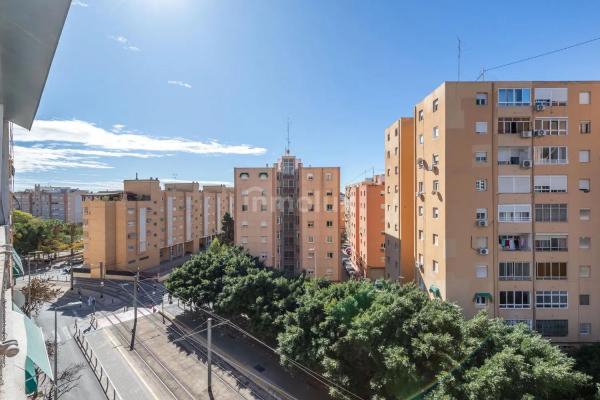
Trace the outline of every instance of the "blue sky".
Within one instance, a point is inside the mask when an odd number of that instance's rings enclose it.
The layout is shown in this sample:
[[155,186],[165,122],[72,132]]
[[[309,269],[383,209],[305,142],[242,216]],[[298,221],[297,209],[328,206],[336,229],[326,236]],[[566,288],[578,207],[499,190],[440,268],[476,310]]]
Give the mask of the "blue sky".
[[[232,182],[234,166],[257,166],[274,162],[284,149],[287,118],[291,119],[292,152],[311,165],[341,166],[343,184],[361,179],[367,169],[383,170],[383,131],[394,119],[410,114],[412,105],[445,80],[457,80],[457,35],[463,42],[462,80],[475,80],[481,69],[600,36],[597,21],[600,3],[592,1],[509,1],[481,2],[422,1],[202,0],[76,0],[70,9],[32,132],[16,132],[17,189],[36,183],[77,186],[88,189],[120,188],[120,180],[136,176],[207,182]],[[560,80],[599,79],[600,41],[531,62],[487,73],[486,79]]]

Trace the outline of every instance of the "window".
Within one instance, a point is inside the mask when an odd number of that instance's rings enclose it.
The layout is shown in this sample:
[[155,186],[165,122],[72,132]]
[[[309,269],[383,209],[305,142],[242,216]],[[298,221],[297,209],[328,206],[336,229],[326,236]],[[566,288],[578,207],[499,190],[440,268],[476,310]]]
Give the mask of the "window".
[[267,243],[267,236],[261,236],[261,243]]
[[527,88],[502,88],[498,90],[498,106],[526,106],[531,104],[531,89]]
[[580,220],[590,220],[591,214],[591,210],[586,208],[587,209],[580,209],[579,212],[579,216]]
[[515,117],[511,118],[498,118],[498,134],[520,134],[525,131],[531,131],[531,125],[529,117]]
[[329,243],[333,243],[333,236],[329,235],[326,238],[326,242]]
[[567,146],[549,146],[537,147],[537,145],[534,149],[534,160],[537,165],[558,164],[568,164],[567,150]]
[[534,191],[543,193],[558,192],[567,192],[567,175],[536,175],[534,178]]
[[487,208],[477,208],[476,211],[476,220],[487,220]]
[[418,230],[418,238],[419,240],[423,240],[424,237],[423,230]]
[[131,215],[135,214],[135,209],[133,208],[128,208],[127,211],[128,214]]
[[487,161],[487,152],[483,151],[476,151],[475,154],[475,161],[479,163],[486,163]]
[[591,121],[587,120],[583,120],[585,121],[580,121],[579,126],[579,133],[582,134],[590,134],[591,132]]
[[561,337],[568,336],[568,320],[536,320],[536,329],[540,334],[544,336],[557,337]]
[[249,179],[249,174],[245,172],[243,172],[239,174],[239,176],[241,180],[245,180]]
[[590,295],[588,294],[580,294],[579,297],[579,305],[583,305],[587,306],[590,305]]
[[530,293],[527,291],[500,291],[500,300],[499,309],[523,309],[530,308]]
[[331,204],[327,204],[326,207],[326,211],[333,211],[333,205]]
[[388,167],[387,171],[387,175],[389,178],[390,174],[390,170]]
[[395,147],[395,149],[394,154],[397,155],[398,155],[399,151],[398,147]]
[[579,268],[579,277],[582,278],[589,278],[591,275],[591,266],[589,265],[580,265]]
[[248,242],[248,237],[246,236],[242,236],[241,239],[241,243],[243,244],[247,244]]
[[498,193],[530,193],[531,181],[529,175],[518,175],[516,176],[498,176]]
[[530,153],[530,149],[527,147],[500,147],[498,150],[498,165],[520,165],[522,161],[531,159]]
[[419,206],[418,209],[418,214],[419,216],[423,216],[424,207],[423,206]]
[[328,220],[327,222],[326,220],[326,226],[329,227],[333,227],[333,222],[332,220]]
[[134,227],[135,225],[135,221],[128,221],[128,227]]
[[587,163],[590,162],[590,150],[580,150],[579,153],[579,162],[583,163]]
[[438,128],[437,126],[433,128],[433,135],[432,135],[434,139],[439,137],[439,126]]
[[268,173],[264,172],[260,172],[259,175],[259,179],[264,180],[268,179]]
[[432,157],[432,165],[439,165],[440,158],[439,154],[433,154]]
[[568,251],[568,236],[565,234],[536,234],[535,239],[535,247],[536,251]]
[[478,306],[483,306],[487,305],[487,297],[483,295],[479,294],[476,294],[474,298],[475,305]]
[[334,255],[334,253],[332,252],[327,252],[327,258],[333,259]]
[[261,221],[261,222],[260,226],[263,227],[267,227],[267,222],[265,221]]
[[591,333],[591,323],[587,322],[585,323],[580,323],[579,326],[579,334],[584,336],[592,334]]
[[312,181],[314,179],[314,175],[312,173],[308,173],[306,178],[308,179],[306,180]]
[[436,193],[440,191],[440,187],[439,180],[435,180],[434,179],[432,187],[433,186],[432,192]]
[[424,144],[424,136],[423,134],[419,134],[419,144]]
[[543,280],[563,280],[567,279],[567,262],[536,262],[536,279]]
[[488,273],[488,269],[487,265],[480,265],[476,266],[476,277],[479,278],[487,278]]
[[331,181],[332,179],[332,174],[330,173],[326,173],[325,176],[325,180],[327,181]]
[[579,190],[582,191],[586,193],[590,191],[590,179],[579,179]]
[[419,110],[418,113],[418,119],[419,121],[423,121],[424,117],[424,112],[423,110]]
[[530,262],[499,262],[499,280],[530,280],[531,276],[530,271]]
[[438,217],[439,219],[439,208],[437,207],[433,207],[432,212],[433,218],[437,219]]
[[551,118],[535,118],[535,130],[538,131],[543,130],[545,135],[555,135],[555,136],[568,134],[568,118],[558,118],[555,117]]
[[579,92],[579,104],[590,104],[591,94],[589,91]]
[[531,204],[506,204],[504,205],[498,205],[498,214],[499,222],[527,222],[531,221]]
[[486,93],[477,93],[476,96],[476,105],[486,105],[487,103],[488,94]]
[[417,183],[418,192],[423,193],[424,193],[424,183],[421,181]]
[[535,204],[535,222],[567,222],[567,204]]
[[535,105],[552,106],[566,106],[567,104],[568,92],[567,88],[535,88]]
[[568,308],[568,296],[567,291],[536,291],[536,308]]
[[477,179],[475,183],[475,187],[476,191],[486,191],[487,189],[487,179]]
[[514,326],[518,324],[524,324],[530,329],[532,329],[532,320],[522,319],[508,319],[506,320],[505,321],[506,325],[510,326]]
[[439,99],[434,99],[432,105],[433,112],[436,112],[438,110],[439,106]]
[[503,235],[499,235],[499,246],[501,250],[506,251],[529,251],[529,234],[505,234]]
[[475,125],[475,132],[478,134],[486,134],[488,129],[488,123],[484,121],[482,122],[476,122]]
[[589,237],[579,237],[579,248],[582,249],[589,249],[591,245],[591,238]]
[[479,249],[487,249],[488,247],[488,238],[485,236],[478,236],[480,237],[475,237],[474,242],[474,248]]
[[314,221],[308,221],[307,223],[307,227],[309,228],[313,228],[314,226]]
[[310,235],[307,238],[307,242],[310,243],[314,243],[314,236]]
[[432,270],[434,273],[438,273],[439,271],[439,263],[437,261],[433,260],[432,265]]
[[242,221],[241,226],[244,228],[248,227],[248,221]]
[[242,204],[241,207],[241,211],[248,211],[248,205],[246,204]]
[[439,236],[438,234],[434,234],[433,233],[432,238],[433,245],[438,246],[439,246]]

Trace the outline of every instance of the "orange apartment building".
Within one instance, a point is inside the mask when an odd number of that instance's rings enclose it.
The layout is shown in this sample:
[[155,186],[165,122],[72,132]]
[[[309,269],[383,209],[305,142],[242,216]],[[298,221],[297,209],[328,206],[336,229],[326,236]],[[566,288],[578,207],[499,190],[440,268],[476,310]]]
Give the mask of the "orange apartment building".
[[385,130],[385,200],[385,271],[386,278],[404,283],[414,281],[415,277],[414,239],[415,235],[414,225],[415,211],[415,182],[414,178],[415,166],[414,148],[415,144],[414,118],[401,118]]
[[600,165],[600,142],[592,136],[600,123],[600,82],[579,81],[565,82],[519,81],[515,82],[445,82],[416,105],[414,118],[415,150],[401,151],[401,157],[415,157],[414,174],[416,208],[415,233],[416,281],[433,295],[458,303],[468,317],[484,309],[492,316],[502,317],[509,323],[523,322],[558,343],[593,342],[600,340],[600,274],[597,270],[600,257],[600,220],[593,210],[600,200],[600,192],[595,181]]
[[[198,182],[180,183],[167,183],[162,190],[158,179],[146,179],[124,180],[124,191],[94,193],[83,196],[84,262],[90,269],[90,277],[102,278],[115,272],[134,272],[138,269],[142,271],[158,266],[163,262],[167,262],[198,251],[209,243],[212,237],[219,232],[220,225],[215,222],[227,209],[221,206],[230,202],[232,189],[223,186],[207,187],[207,192],[201,191]],[[208,219],[204,210],[207,203],[210,214]]]
[[235,191],[235,243],[244,247],[266,265],[283,271],[290,275],[304,272],[311,276],[320,277],[334,281],[340,280],[340,244],[341,238],[339,209],[340,177],[340,167],[316,167],[304,166],[300,159],[286,152],[273,166],[246,168],[239,167],[234,169]]
[[384,221],[385,215],[384,178],[381,174],[369,179],[346,187],[346,192],[349,207],[347,225],[348,239],[351,250],[351,260],[364,277],[372,279],[385,278],[385,242]]

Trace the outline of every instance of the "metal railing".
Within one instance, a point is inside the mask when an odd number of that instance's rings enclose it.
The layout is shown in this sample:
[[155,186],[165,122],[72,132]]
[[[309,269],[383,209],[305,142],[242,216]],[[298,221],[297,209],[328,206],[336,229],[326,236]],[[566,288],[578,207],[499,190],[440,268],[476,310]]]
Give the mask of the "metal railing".
[[125,400],[119,393],[109,377],[108,373],[94,353],[91,347],[80,329],[76,325],[76,331],[73,335],[75,341],[95,375],[99,382],[107,399],[112,400]]

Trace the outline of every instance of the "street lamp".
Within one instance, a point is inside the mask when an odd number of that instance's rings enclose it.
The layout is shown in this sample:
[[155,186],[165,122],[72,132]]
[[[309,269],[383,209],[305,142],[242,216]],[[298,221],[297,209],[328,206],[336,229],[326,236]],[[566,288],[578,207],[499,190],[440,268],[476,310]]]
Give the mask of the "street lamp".
[[101,291],[100,298],[103,298],[103,291],[104,285],[104,281],[101,281],[100,284]]
[[75,302],[70,302],[64,305],[60,306],[54,308],[54,399],[58,399],[58,355],[57,334],[57,311],[68,308],[68,307],[81,306],[82,302],[80,300]]

